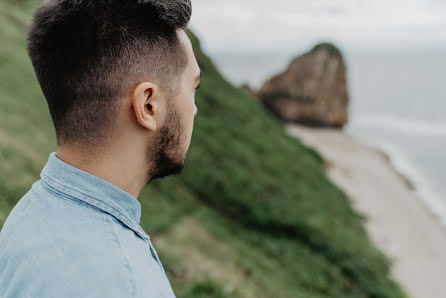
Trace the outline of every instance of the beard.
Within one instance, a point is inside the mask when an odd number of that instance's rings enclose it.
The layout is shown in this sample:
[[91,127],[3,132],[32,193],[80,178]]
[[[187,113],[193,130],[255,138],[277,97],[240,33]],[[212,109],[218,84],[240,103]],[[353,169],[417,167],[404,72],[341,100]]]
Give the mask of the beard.
[[173,104],[169,104],[168,111],[169,111],[164,124],[159,130],[147,146],[146,153],[146,162],[149,166],[147,173],[147,181],[162,178],[167,176],[180,174],[184,167],[184,155],[181,151],[182,139],[184,129],[180,121],[178,111]]

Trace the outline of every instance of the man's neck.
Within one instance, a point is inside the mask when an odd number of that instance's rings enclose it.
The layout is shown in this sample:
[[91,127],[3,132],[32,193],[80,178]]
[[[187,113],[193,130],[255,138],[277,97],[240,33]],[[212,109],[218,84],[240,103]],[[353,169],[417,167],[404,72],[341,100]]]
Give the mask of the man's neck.
[[140,181],[143,174],[136,170],[136,165],[134,165],[134,158],[128,158],[124,155],[119,155],[105,154],[102,156],[92,156],[75,149],[65,147],[57,149],[56,157],[68,164],[72,166],[96,176],[118,187],[137,198],[145,184],[145,181]]

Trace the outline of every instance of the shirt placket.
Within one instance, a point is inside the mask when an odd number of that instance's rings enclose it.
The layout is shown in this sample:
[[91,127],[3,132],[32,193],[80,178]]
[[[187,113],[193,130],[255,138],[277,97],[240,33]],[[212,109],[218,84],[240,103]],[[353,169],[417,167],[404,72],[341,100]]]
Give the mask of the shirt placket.
[[158,255],[151,241],[149,236],[142,230],[139,226],[136,232],[148,243],[150,251],[153,257],[156,261],[160,267],[163,272],[165,273],[165,271],[162,265]]

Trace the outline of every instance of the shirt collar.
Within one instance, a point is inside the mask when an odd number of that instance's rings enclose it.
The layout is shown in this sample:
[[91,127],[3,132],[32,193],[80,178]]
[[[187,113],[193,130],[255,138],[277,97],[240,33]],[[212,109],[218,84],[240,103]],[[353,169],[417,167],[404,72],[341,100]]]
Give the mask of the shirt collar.
[[112,215],[133,230],[142,236],[149,238],[142,230],[139,225],[141,214],[141,204],[136,198],[120,188],[105,180],[71,165],[63,161],[56,156],[56,152],[51,152],[47,162],[40,174],[43,181],[53,188],[65,194],[83,201],[100,209]]

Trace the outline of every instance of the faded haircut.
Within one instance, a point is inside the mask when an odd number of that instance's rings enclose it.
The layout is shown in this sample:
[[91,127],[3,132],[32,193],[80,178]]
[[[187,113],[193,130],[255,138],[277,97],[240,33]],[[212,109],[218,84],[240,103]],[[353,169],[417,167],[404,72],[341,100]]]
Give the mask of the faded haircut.
[[50,113],[56,130],[57,144],[83,144],[95,147],[99,147],[108,141],[113,131],[114,125],[122,100],[134,86],[143,81],[150,81],[159,85],[169,98],[177,95],[179,91],[179,80],[188,63],[186,53],[177,35],[177,29],[186,29],[192,13],[191,0],[51,0],[45,2],[35,12],[27,37],[27,50],[43,93],[47,101]]

